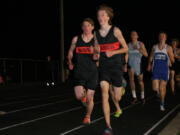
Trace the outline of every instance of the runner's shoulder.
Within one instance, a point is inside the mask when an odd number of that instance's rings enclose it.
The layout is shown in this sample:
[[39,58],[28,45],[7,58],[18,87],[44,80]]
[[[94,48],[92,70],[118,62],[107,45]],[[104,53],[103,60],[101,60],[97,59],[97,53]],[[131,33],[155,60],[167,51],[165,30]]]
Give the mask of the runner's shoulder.
[[75,44],[77,43],[78,37],[79,36],[74,36],[72,40],[72,43]]

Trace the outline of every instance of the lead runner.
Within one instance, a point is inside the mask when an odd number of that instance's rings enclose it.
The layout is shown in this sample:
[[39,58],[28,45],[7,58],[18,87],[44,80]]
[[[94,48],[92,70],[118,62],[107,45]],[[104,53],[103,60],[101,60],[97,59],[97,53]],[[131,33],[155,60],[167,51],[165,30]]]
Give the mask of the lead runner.
[[[113,17],[113,9],[110,7],[105,5],[101,5],[97,12],[97,17],[100,25],[100,29],[95,33],[95,47],[97,51],[98,49],[98,44],[100,48],[99,73],[100,73],[100,84],[102,91],[102,97],[103,109],[107,128],[104,131],[103,135],[113,135],[112,128],[110,121],[110,114],[109,95],[109,89],[110,83],[112,83],[114,95],[114,101],[115,99],[117,103],[121,100],[122,92],[122,78],[124,70],[124,61],[122,55],[123,53],[127,53],[128,51],[128,47],[125,41],[120,29],[111,24],[111,21]],[[122,46],[121,48],[119,47]]]

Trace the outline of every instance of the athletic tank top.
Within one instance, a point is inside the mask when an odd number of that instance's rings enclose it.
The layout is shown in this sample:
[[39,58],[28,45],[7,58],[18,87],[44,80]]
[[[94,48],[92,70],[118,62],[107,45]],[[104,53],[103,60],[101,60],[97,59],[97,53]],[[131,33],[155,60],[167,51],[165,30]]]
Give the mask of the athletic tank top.
[[76,45],[75,52],[76,50],[75,57],[75,68],[78,68],[78,70],[83,71],[88,71],[86,70],[91,71],[96,70],[96,63],[93,59],[93,57],[92,53],[90,49],[90,46],[94,46],[94,38],[90,41],[86,43],[87,42],[84,42],[81,36],[82,35],[78,36],[78,39]]
[[114,26],[112,26],[106,36],[104,37],[101,36],[99,30],[96,32],[96,36],[99,44],[100,46],[101,53],[100,54],[99,66],[102,67],[100,66],[106,67],[106,66],[110,67],[108,66],[113,66],[118,64],[122,64],[122,65],[124,64],[123,55],[124,54],[118,54],[111,56],[113,57],[108,58],[105,53],[108,49],[109,50],[111,51],[120,49],[120,43],[116,37],[114,35]]
[[154,57],[153,64],[153,73],[156,74],[168,74],[169,68],[169,60],[167,50],[168,45],[166,44],[164,48],[161,50],[159,48],[157,44],[155,47]]
[[[128,53],[129,53],[128,63],[131,68],[135,71],[136,75],[140,75],[141,71],[141,60],[143,55],[136,49],[133,48],[133,45],[131,41],[128,45],[129,49]],[[140,47],[140,41],[138,41],[136,45],[139,50]]]
[[[178,48],[177,48],[175,49],[174,50],[174,55],[176,56],[180,56],[180,54],[177,54],[177,52]],[[180,59],[175,58],[175,62],[180,62]]]

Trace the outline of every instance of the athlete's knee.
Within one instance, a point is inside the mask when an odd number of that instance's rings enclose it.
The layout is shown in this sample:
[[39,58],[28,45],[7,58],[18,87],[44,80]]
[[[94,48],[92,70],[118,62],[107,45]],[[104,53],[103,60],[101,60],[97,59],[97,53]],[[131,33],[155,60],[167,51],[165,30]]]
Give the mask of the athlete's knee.
[[159,88],[157,86],[153,86],[152,89],[154,91],[159,91]]
[[106,81],[101,81],[100,84],[101,88],[104,89],[109,89],[109,83]]
[[78,94],[76,93],[75,95],[77,100],[81,100],[82,98],[82,94]]
[[145,84],[144,83],[142,79],[139,79],[139,84],[141,85]]
[[158,85],[156,85],[153,83],[152,87],[153,91],[159,91],[159,89]]
[[87,95],[87,102],[89,103],[93,103],[93,96]]
[[166,86],[162,85],[161,85],[159,89],[161,90],[159,91],[163,91],[166,90]]

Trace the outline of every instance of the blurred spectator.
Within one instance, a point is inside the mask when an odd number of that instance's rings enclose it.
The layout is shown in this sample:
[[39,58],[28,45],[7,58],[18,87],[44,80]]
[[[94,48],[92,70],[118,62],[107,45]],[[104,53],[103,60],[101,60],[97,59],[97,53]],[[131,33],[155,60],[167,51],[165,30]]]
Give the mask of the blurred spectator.
[[54,75],[55,71],[55,64],[53,60],[52,60],[50,56],[48,56],[47,59],[47,81],[46,85],[49,86],[55,86],[55,73]]

